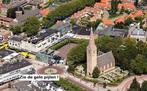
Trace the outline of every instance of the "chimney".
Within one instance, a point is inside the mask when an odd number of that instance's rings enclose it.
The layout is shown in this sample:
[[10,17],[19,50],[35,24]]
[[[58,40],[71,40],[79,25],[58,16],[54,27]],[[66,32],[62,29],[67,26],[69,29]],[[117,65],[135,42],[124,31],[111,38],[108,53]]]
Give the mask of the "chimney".
[[16,13],[16,17],[22,16],[22,11],[20,10],[18,10],[14,13]]

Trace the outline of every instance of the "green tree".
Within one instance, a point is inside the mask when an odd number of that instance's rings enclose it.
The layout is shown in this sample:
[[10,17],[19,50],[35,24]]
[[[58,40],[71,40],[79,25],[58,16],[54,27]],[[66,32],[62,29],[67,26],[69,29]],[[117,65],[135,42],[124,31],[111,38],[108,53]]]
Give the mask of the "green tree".
[[139,17],[135,17],[135,22],[139,23],[140,21],[140,24],[143,20],[143,17],[141,16],[137,16]]
[[77,22],[73,19],[71,19],[70,22],[71,26],[74,26],[76,23]]
[[48,17],[43,18],[46,19],[47,19],[48,22],[43,23],[46,25],[48,25],[48,27],[52,26],[57,20],[62,20],[68,17],[74,13],[82,9],[86,6],[90,6],[94,5],[95,1],[96,0],[72,0],[71,2],[67,2],[67,3],[61,5],[54,10],[50,12],[47,16]]
[[12,18],[16,18],[16,16],[14,8],[11,8],[7,10],[7,17]]
[[139,53],[135,59],[131,61],[130,66],[134,73],[138,74],[142,74],[146,72],[147,70],[146,71],[147,67],[146,69],[147,65],[146,61],[147,61],[145,57],[143,56],[145,55],[141,55]]
[[37,18],[33,16],[34,17],[31,17],[27,18],[27,19],[23,26],[23,30],[28,36],[32,36],[37,34],[39,30],[40,26],[40,21],[37,19],[39,18]]
[[141,90],[142,91],[147,91],[147,81],[145,81],[142,83]]
[[18,9],[19,8],[20,11],[21,9],[23,15],[24,13],[24,12],[22,8],[20,7],[16,7],[14,8],[9,8],[7,11],[7,17],[15,19],[13,18],[16,18],[16,12]]
[[95,67],[93,71],[92,76],[94,78],[98,78],[100,73],[100,72],[98,68],[99,67]]
[[16,34],[16,35],[21,33],[22,31],[21,26],[17,26],[19,25],[15,26],[11,26],[10,28],[10,32],[11,31],[14,33],[12,34]]
[[118,12],[118,7],[119,1],[117,0],[112,0],[111,3],[111,7],[110,14],[116,14],[117,10]]
[[101,22],[101,20],[99,18],[98,20],[91,22],[89,22],[88,27],[92,27],[92,28],[96,29],[97,27]]
[[97,2],[101,2],[101,0],[94,0]]
[[114,28],[123,29],[127,29],[127,28],[123,22],[119,22],[121,23],[116,23],[114,26]]
[[140,91],[140,85],[137,81],[136,78],[134,78],[129,90],[127,91]]
[[135,0],[134,4],[137,8],[138,6],[138,0]]
[[128,18],[124,21],[124,22],[126,26],[128,26],[132,23],[133,23],[134,20],[130,17]]
[[71,72],[75,72],[74,71],[77,65],[82,64],[86,62],[86,48],[88,44],[88,41],[84,41],[83,43],[82,41],[80,45],[79,43],[79,45],[75,47],[70,50],[67,56],[67,64],[69,65],[69,69],[67,69]]
[[9,4],[10,2],[10,0],[2,0],[2,3],[5,4]]
[[120,11],[120,14],[123,14],[125,12],[125,8],[123,6]]

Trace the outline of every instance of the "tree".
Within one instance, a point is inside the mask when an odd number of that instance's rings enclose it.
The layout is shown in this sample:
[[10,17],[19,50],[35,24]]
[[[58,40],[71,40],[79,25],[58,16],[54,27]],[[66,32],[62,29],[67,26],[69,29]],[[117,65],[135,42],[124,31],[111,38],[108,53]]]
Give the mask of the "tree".
[[7,11],[7,17],[15,19],[13,18],[16,18],[16,12],[18,9],[19,8],[20,11],[21,9],[23,15],[24,13],[24,12],[22,8],[20,7],[16,7],[14,8],[9,8]]
[[137,81],[136,78],[134,78],[129,90],[127,91],[140,91],[140,85]]
[[14,32],[12,33],[17,35],[20,34],[22,31],[21,26],[17,26],[19,25],[15,26],[11,26],[10,28],[10,31]]
[[98,78],[100,73],[100,72],[98,68],[99,67],[95,67],[93,71],[92,76],[94,78]]
[[141,16],[137,16],[139,17],[135,17],[135,22],[139,23],[140,21],[140,24],[143,20],[143,17]]
[[27,19],[23,26],[23,30],[28,36],[32,36],[37,34],[39,30],[40,26],[40,20],[39,22],[38,18],[33,16],[34,17],[31,17],[27,18]]
[[101,0],[94,0],[97,2],[101,2]]
[[76,23],[77,22],[73,19],[71,19],[70,22],[71,26],[74,26]]
[[9,4],[10,2],[10,0],[2,0],[2,3],[5,4]]
[[125,8],[123,6],[120,11],[120,14],[123,14],[125,12]]
[[134,4],[137,8],[138,4],[138,0],[135,0]]
[[49,26],[49,27],[53,25],[57,20],[63,20],[71,15],[76,12],[82,9],[86,6],[93,6],[95,2],[95,0],[72,0],[71,2],[67,2],[67,3],[61,5],[54,10],[50,12],[50,13],[47,15],[48,16],[43,19],[47,19],[48,22],[45,22],[44,24]]
[[124,21],[124,22],[126,26],[128,26],[132,23],[133,23],[134,20],[130,17],[128,18]]
[[147,81],[145,81],[142,83],[141,90],[142,91],[147,91]]
[[116,23],[114,26],[114,28],[122,29],[126,29],[127,28],[123,22],[119,22],[121,23]]
[[67,56],[67,63],[69,66],[69,67],[68,71],[73,72],[74,72],[75,69],[77,65],[84,63],[86,63],[86,48],[88,44],[88,41],[81,41],[81,45],[80,43],[79,45],[75,47],[70,50]]
[[97,20],[92,22],[88,22],[90,23],[86,26],[91,27],[95,29],[97,28],[97,27],[101,22],[101,20],[99,19]]
[[146,60],[147,61],[144,55],[142,55],[138,54],[135,59],[131,61],[130,66],[134,73],[138,74],[142,74],[146,72],[147,72],[147,69],[146,71],[147,68],[146,69],[147,66]]
[[112,0],[111,3],[111,7],[110,14],[116,14],[117,10],[118,12],[118,7],[119,1],[117,0]]

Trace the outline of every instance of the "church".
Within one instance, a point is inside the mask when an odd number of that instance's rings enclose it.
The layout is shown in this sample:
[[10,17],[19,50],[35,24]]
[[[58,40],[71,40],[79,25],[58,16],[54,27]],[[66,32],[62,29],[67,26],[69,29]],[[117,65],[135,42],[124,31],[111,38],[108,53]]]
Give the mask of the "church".
[[97,48],[95,44],[95,40],[94,35],[92,29],[90,35],[89,43],[87,47],[87,76],[90,76],[91,78],[94,69],[95,67],[99,67],[97,68],[100,70],[100,74],[101,73],[107,72],[113,69],[115,69],[115,59],[113,55],[112,51],[106,53],[100,52],[97,53]]

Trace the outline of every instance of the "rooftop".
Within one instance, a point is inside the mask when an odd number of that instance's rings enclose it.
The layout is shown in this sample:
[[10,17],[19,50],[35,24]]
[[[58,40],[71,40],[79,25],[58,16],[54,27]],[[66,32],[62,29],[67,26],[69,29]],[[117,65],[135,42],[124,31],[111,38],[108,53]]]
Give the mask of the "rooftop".
[[108,19],[103,19],[102,22],[106,25],[113,25],[113,21]]
[[39,11],[41,15],[46,15],[44,16],[48,15],[49,11],[49,9],[43,9]]
[[15,20],[18,22],[16,23],[24,23],[27,18],[33,16],[40,17],[39,10],[40,9],[36,9],[34,10],[25,10],[23,15],[18,17],[17,16]]
[[11,22],[13,22],[13,19],[12,18],[4,17],[0,16],[0,21]]
[[[127,30],[123,29],[112,28],[114,27],[110,25],[108,26],[102,27],[98,27],[99,32],[98,33],[99,36],[103,36],[106,35],[114,37],[123,37],[127,35],[128,34]],[[101,28],[101,29],[100,30],[100,28]]]
[[9,50],[4,49],[0,50],[0,57],[3,58],[13,53],[14,53],[14,52],[10,50]]
[[41,31],[35,36],[31,37],[29,41],[33,43],[34,44],[36,44],[40,41],[53,34],[53,33],[57,33],[58,31],[59,30],[49,29],[45,30],[45,29]]
[[32,64],[27,61],[23,59],[24,60],[13,62],[15,63],[6,63],[1,66],[0,67],[0,74],[4,74],[18,69],[31,65]]
[[90,35],[90,29],[78,26],[74,26],[72,30],[74,34],[81,35]]
[[12,36],[12,38],[11,36],[9,40],[11,40],[21,42],[22,40],[22,38],[18,36]]
[[130,33],[132,34],[130,35],[135,35],[138,36],[136,35],[141,36],[145,36],[146,33],[145,32],[143,29],[136,29]]
[[97,61],[98,67],[103,67],[103,66],[112,62],[113,63],[115,63],[115,59],[111,50],[110,52],[104,53],[100,55],[97,57]]

